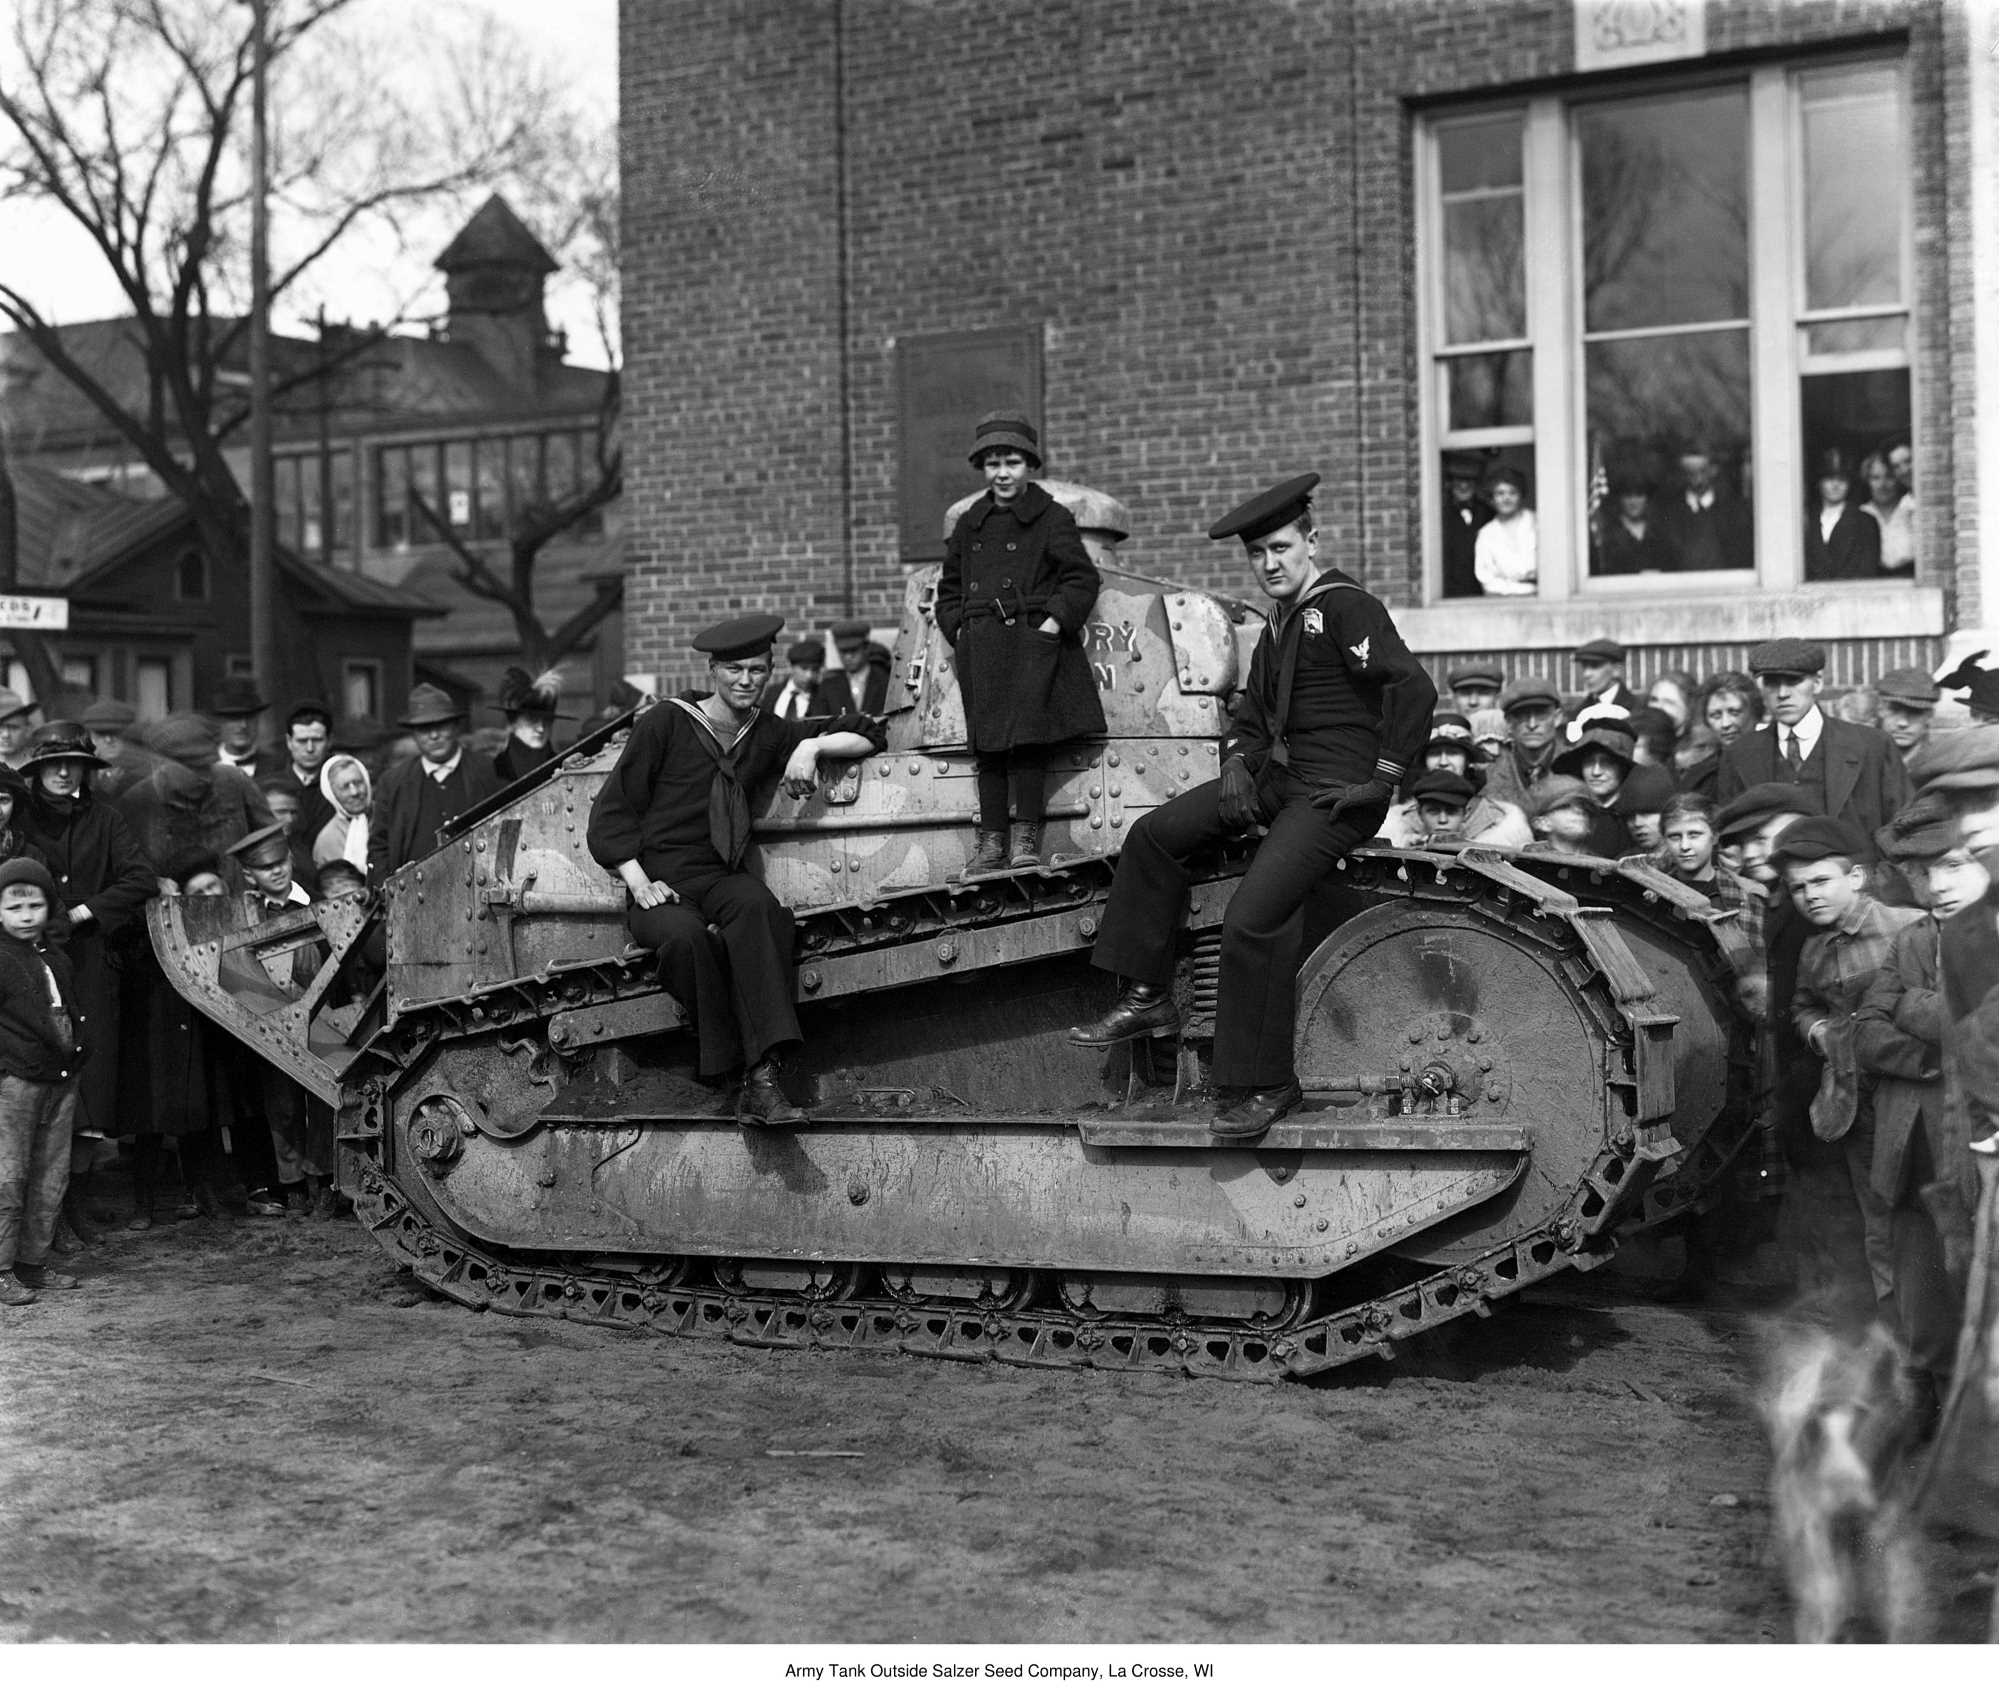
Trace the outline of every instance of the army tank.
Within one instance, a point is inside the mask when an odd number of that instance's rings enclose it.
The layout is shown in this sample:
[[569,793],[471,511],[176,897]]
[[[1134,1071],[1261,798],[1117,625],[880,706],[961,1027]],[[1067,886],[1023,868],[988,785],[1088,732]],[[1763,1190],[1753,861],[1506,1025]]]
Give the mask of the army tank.
[[[246,903],[161,898],[148,914],[166,977],[191,1004],[335,1109],[339,1184],[374,1239],[423,1283],[467,1307],[768,1347],[816,1347],[1272,1380],[1315,1374],[1493,1306],[1551,1275],[1608,1261],[1621,1234],[1695,1207],[1748,1134],[1745,1033],[1731,1009],[1737,919],[1651,869],[1526,851],[1358,849],[1315,894],[1296,994],[1295,1051],[1306,1102],[1249,1147],[1210,1139],[1207,1071],[1222,920],[1248,857],[1225,850],[1196,877],[1177,967],[1178,1036],[1090,1050],[1063,1037],[1102,1006],[1108,983],[1088,962],[1124,831],[1150,808],[1217,775],[1219,741],[1263,618],[1254,605],[1157,581],[1123,567],[1124,508],[1093,490],[1051,485],[1076,515],[1104,579],[1084,640],[1105,708],[1106,736],[1066,747],[1052,764],[1045,866],[968,878],[975,777],[948,652],[932,617],[937,568],[910,576],[894,646],[885,751],[829,770],[809,797],[775,796],[753,824],[759,871],[795,915],[803,1051],[787,1081],[812,1118],[796,1132],[739,1128],[731,1090],[697,1075],[689,1020],[626,931],[624,889],[586,854],[587,816],[635,716],[612,722],[468,815],[375,893],[254,919]],[[311,944],[325,957],[304,987],[279,988],[271,960]]]

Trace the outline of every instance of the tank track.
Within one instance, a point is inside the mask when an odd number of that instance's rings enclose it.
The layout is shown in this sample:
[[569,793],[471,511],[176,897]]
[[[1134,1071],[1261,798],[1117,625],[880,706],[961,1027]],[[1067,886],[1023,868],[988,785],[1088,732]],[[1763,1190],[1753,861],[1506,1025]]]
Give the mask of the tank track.
[[[1032,1366],[1141,1370],[1266,1384],[1316,1374],[1359,1359],[1394,1357],[1399,1343],[1466,1316],[1489,1317],[1495,1303],[1567,1269],[1592,1270],[1616,1253],[1616,1228],[1630,1219],[1653,1225],[1693,1208],[1754,1130],[1751,1114],[1731,1107],[1664,1177],[1629,1128],[1610,1136],[1550,1220],[1464,1262],[1440,1269],[1410,1264],[1407,1282],[1330,1312],[1307,1311],[1281,1327],[1206,1319],[1170,1309],[1160,1316],[1080,1315],[1049,1297],[1040,1275],[1024,1308],[984,1308],[969,1302],[903,1300],[862,1288],[851,1297],[759,1292],[716,1280],[714,1265],[693,1264],[690,1277],[593,1261],[513,1262],[437,1225],[403,1192],[381,1158],[379,1079],[363,1083],[355,1127],[342,1130],[343,1178],[362,1226],[425,1286],[471,1309],[568,1319],[633,1332],[718,1340],[763,1349],[865,1351]],[[628,987],[638,961],[626,956],[567,967],[554,982],[507,983],[475,999],[430,1007],[370,1047],[380,1075],[445,1031],[487,1031]],[[1525,928],[1545,935],[1553,925],[1549,884],[1519,873],[1467,878],[1447,855],[1360,853],[1346,866],[1351,879],[1379,895],[1480,902]],[[964,886],[901,895],[869,909],[808,917],[817,950],[908,938],[931,929],[967,895]],[[986,919],[999,920],[1052,894],[1062,903],[1085,902],[1109,877],[1109,864],[1083,867],[1083,888],[1041,889],[1034,874],[992,877],[972,887]],[[1577,958],[1577,983],[1594,1012],[1614,1027],[1620,1019],[1603,959]],[[1650,920],[1696,919],[1688,900],[1643,884],[1617,888],[1632,907],[1668,904]],[[1561,869],[1530,860],[1524,867],[1585,879],[1597,899],[1616,878],[1611,864]],[[1720,978],[1728,971],[1712,945],[1709,968]]]

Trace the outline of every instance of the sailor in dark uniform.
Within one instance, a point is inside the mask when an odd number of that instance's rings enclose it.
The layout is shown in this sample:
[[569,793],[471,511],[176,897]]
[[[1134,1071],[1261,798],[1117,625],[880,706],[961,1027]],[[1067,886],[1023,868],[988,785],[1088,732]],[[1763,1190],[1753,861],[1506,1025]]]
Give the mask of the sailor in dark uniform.
[[771,644],[784,622],[774,615],[750,615],[717,625],[695,637],[693,648],[708,655],[713,693],[669,699],[640,715],[593,805],[586,841],[594,860],[623,881],[629,894],[628,924],[636,940],[656,952],[662,986],[689,1012],[698,1040],[698,1073],[715,1076],[747,1062],[737,1116],[742,1125],[795,1125],[808,1113],[787,1099],[779,1083],[783,1058],[802,1038],[794,1004],[793,916],[743,863],[750,844],[753,795],[764,799],[779,781],[796,797],[814,790],[820,757],[862,757],[884,745],[883,730],[858,712],[820,721],[782,721],[758,706],[771,673]]
[[1276,609],[1253,654],[1247,685],[1222,748],[1222,776],[1146,814],[1127,835],[1092,962],[1127,979],[1126,990],[1106,1018],[1069,1031],[1073,1042],[1094,1046],[1179,1027],[1170,987],[1177,928],[1185,908],[1191,858],[1263,823],[1267,831],[1227,910],[1223,930],[1212,1078],[1219,1094],[1209,1131],[1222,1139],[1253,1140],[1301,1100],[1293,1063],[1294,995],[1307,894],[1344,853],[1374,836],[1406,772],[1426,741],[1436,687],[1405,645],[1385,607],[1342,570],[1320,568],[1310,494],[1320,477],[1311,474],[1282,483],[1232,511],[1208,531],[1212,539],[1241,536],[1252,571]]

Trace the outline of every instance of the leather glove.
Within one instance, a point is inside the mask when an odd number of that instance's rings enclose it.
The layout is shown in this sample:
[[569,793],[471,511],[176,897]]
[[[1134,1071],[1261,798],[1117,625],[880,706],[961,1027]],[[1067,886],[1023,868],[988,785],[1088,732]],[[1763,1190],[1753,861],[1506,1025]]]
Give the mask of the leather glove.
[[1257,801],[1255,779],[1244,760],[1238,756],[1226,762],[1221,773],[1221,795],[1219,803],[1219,816],[1225,827],[1234,832],[1246,831],[1264,819]]
[[1364,809],[1378,805],[1386,807],[1393,799],[1394,793],[1390,784],[1378,779],[1371,780],[1329,790],[1311,800],[1313,807],[1329,810],[1329,821],[1337,821],[1348,809]]

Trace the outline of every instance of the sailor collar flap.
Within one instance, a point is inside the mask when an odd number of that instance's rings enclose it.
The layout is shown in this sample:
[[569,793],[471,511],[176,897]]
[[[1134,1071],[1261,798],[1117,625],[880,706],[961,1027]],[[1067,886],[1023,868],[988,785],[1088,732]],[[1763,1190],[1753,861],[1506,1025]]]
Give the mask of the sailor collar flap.
[[1282,608],[1268,620],[1267,630],[1274,643],[1282,643],[1295,629],[1303,626],[1304,612],[1315,603],[1337,589],[1359,589],[1360,584],[1337,569],[1327,569],[1297,596],[1289,607]]

